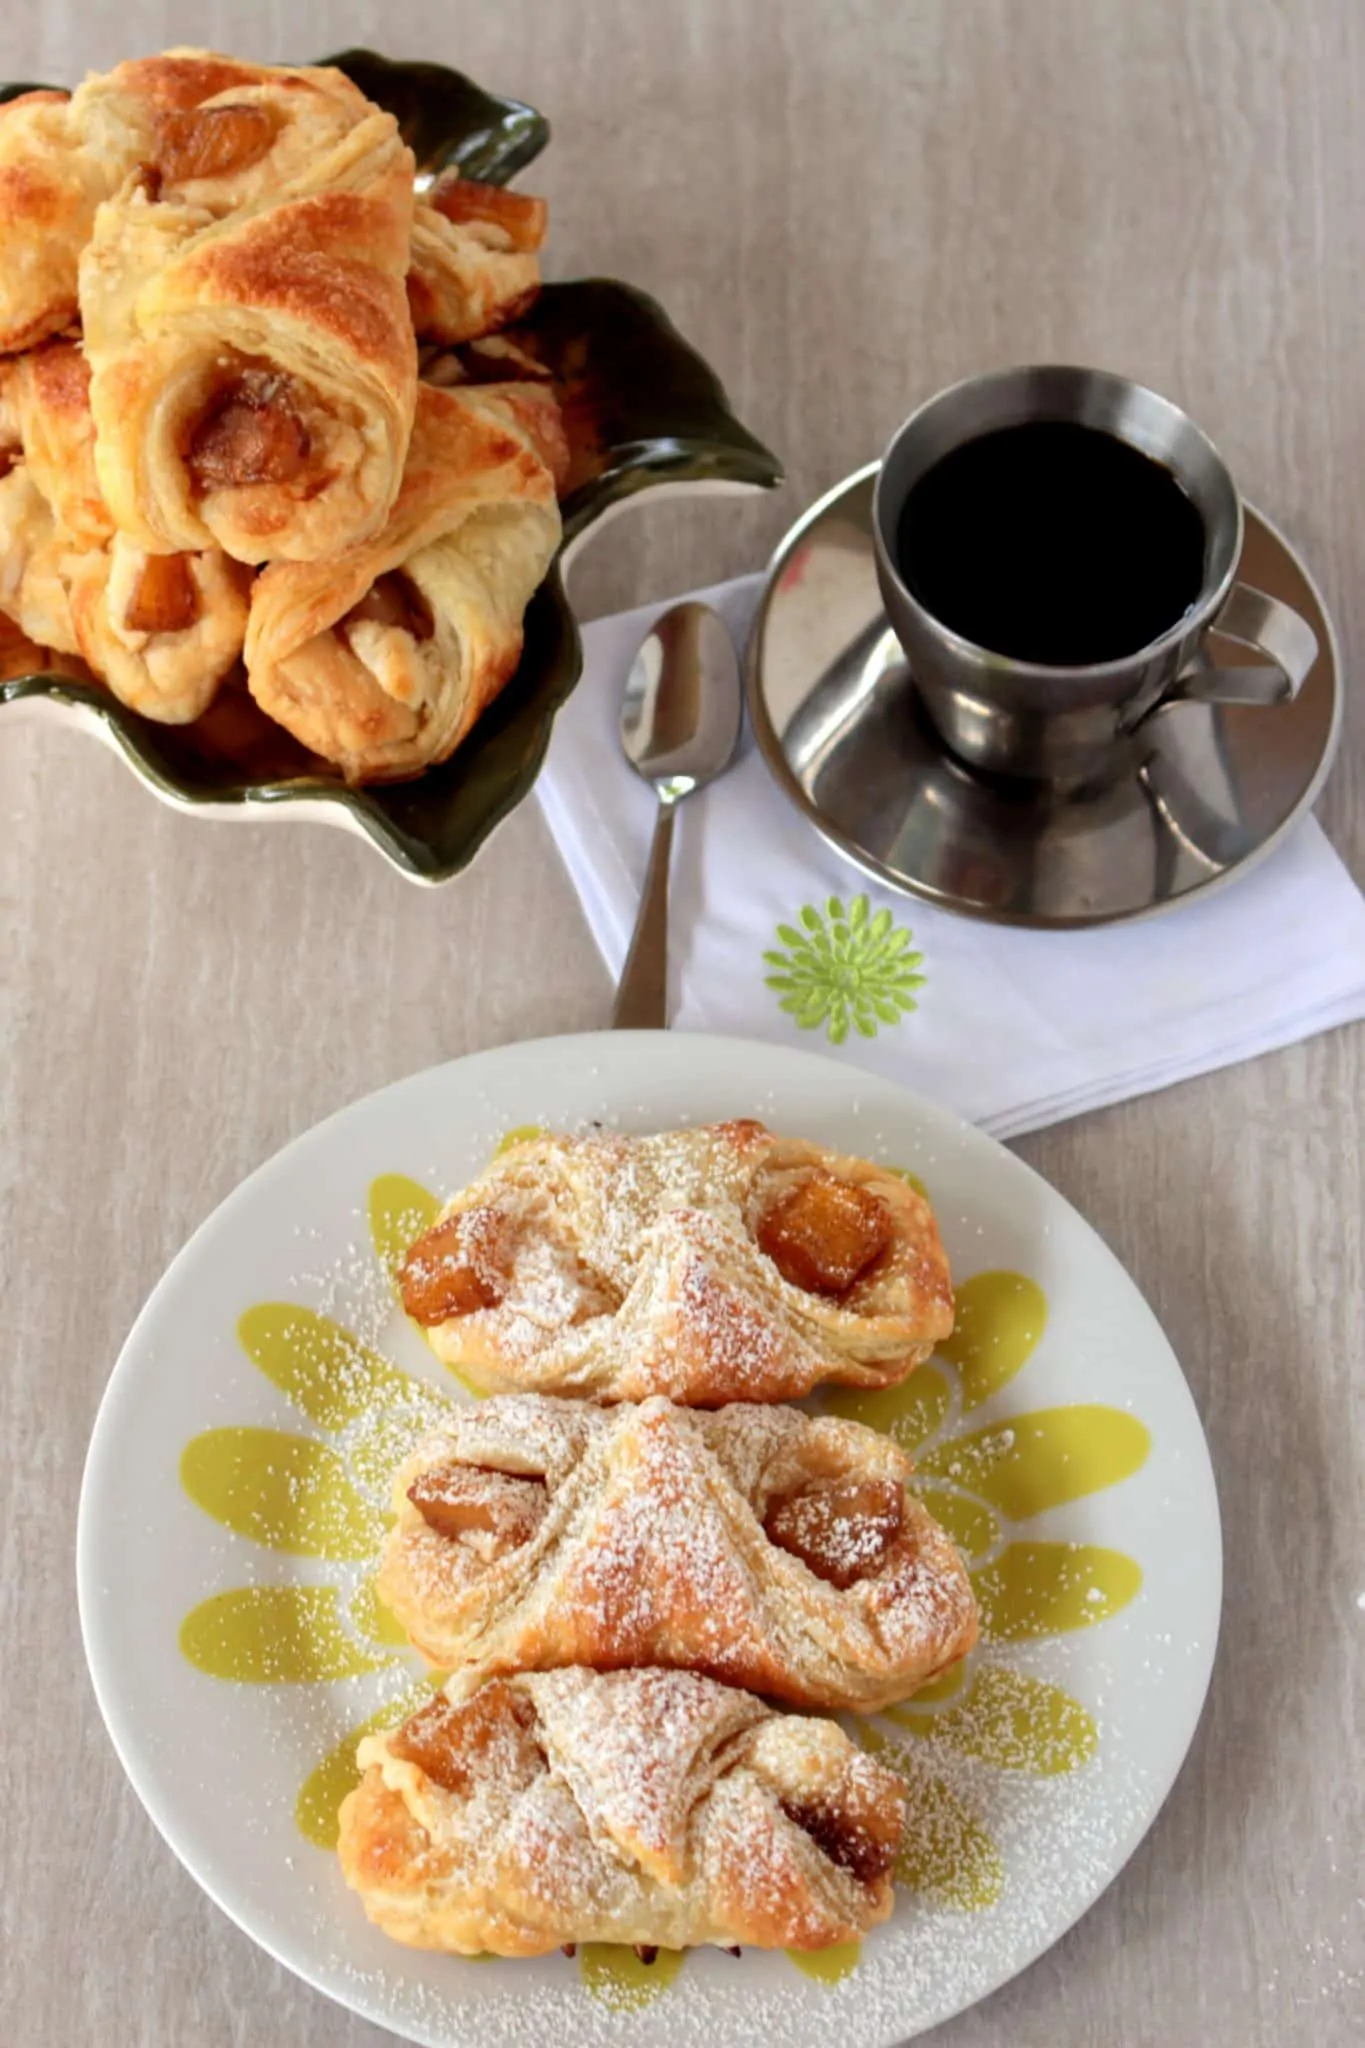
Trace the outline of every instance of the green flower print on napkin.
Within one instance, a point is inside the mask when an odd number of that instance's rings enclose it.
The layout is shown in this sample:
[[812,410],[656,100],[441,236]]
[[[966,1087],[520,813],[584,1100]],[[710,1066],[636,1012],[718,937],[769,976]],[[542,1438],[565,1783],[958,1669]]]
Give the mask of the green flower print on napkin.
[[871,913],[867,895],[859,894],[846,906],[839,897],[828,897],[823,912],[810,904],[800,911],[800,927],[779,924],[776,934],[784,950],[767,950],[762,958],[774,970],[765,977],[766,985],[778,993],[781,1007],[804,1030],[824,1028],[830,1044],[843,1044],[851,1028],[867,1039],[876,1036],[880,1024],[895,1026],[918,1006],[914,991],[925,984],[922,953],[911,950],[913,931],[896,925],[888,908]]

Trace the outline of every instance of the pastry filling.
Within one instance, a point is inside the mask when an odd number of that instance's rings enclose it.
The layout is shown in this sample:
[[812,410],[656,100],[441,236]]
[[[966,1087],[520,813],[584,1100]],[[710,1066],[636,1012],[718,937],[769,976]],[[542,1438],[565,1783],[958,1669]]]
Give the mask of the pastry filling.
[[125,611],[124,622],[126,629],[145,634],[172,634],[186,631],[196,623],[200,615],[200,594],[192,573],[190,557],[184,554],[147,555]]
[[868,1190],[821,1170],[782,1195],[759,1221],[756,1234],[759,1249],[771,1259],[784,1279],[805,1291],[835,1297],[848,1291],[891,1246],[894,1223],[886,1204]]
[[390,1755],[415,1765],[437,1786],[456,1795],[471,1793],[492,1751],[529,1730],[535,1721],[531,1703],[504,1683],[493,1680],[467,1701],[456,1705],[439,1696],[416,1713],[389,1738]]
[[158,115],[156,167],[161,181],[177,184],[240,173],[258,163],[271,148],[278,126],[272,111],[260,105],[239,103],[185,110],[169,109]]
[[456,175],[436,182],[427,197],[431,206],[455,224],[492,226],[502,231],[509,249],[526,254],[540,249],[546,234],[548,211],[545,200]]
[[898,1482],[888,1479],[820,1480],[769,1505],[763,1526],[770,1541],[799,1559],[816,1576],[842,1591],[878,1571],[901,1532],[904,1520],[904,1491]]
[[353,623],[370,622],[407,632],[419,644],[434,637],[435,625],[431,607],[416,584],[403,571],[393,571],[378,577],[366,595],[340,620],[338,629],[344,635]]
[[504,1220],[500,1211],[487,1208],[461,1212],[439,1223],[409,1249],[398,1274],[405,1312],[422,1326],[431,1327],[458,1316],[496,1307],[504,1297],[507,1272],[502,1252]]
[[492,1537],[498,1553],[524,1545],[537,1531],[549,1505],[545,1480],[455,1463],[423,1472],[408,1489],[408,1497],[429,1527],[444,1538],[455,1539],[468,1534]]
[[293,382],[281,373],[247,368],[221,385],[193,428],[185,453],[185,463],[200,493],[252,484],[288,484],[298,479],[310,461],[311,447],[308,430],[295,404]]
[[786,1817],[806,1832],[830,1861],[848,1872],[861,1884],[874,1884],[892,1869],[896,1852],[896,1837],[880,1838],[850,1816],[816,1804],[784,1800],[780,1804]]

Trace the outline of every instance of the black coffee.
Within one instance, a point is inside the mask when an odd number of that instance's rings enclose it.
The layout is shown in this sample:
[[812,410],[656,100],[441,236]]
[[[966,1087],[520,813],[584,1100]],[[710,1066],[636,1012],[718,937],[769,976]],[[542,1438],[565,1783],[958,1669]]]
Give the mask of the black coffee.
[[1073,423],[1038,421],[989,432],[941,457],[910,489],[897,532],[898,568],[915,597],[941,623],[990,652],[1047,665],[1082,666],[1129,656],[1164,634],[1194,603],[1203,582],[1205,538],[1200,512],[1169,469],[1109,433]]

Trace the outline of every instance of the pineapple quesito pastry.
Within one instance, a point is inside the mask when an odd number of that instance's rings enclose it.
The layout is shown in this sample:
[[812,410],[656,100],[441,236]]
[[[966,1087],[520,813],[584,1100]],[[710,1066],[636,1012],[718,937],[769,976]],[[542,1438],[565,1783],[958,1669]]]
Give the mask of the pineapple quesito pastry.
[[250,688],[259,705],[309,748],[338,764],[350,781],[385,781],[447,758],[517,668],[522,649],[522,617],[558,546],[561,530],[554,480],[565,458],[558,406],[539,384],[441,389],[422,384],[399,501],[379,534],[327,563],[277,563],[266,569],[255,586],[245,654]]
[[99,487],[94,464],[95,429],[89,403],[89,368],[79,344],[57,339],[0,366],[0,464],[8,446],[9,470],[0,480],[0,605],[38,649],[82,658],[122,702],[162,723],[184,723],[199,717],[241,656],[248,614],[249,576],[215,548],[179,554],[150,553],[115,528]]
[[396,1730],[364,1739],[359,1751],[361,1782],[341,1808],[339,1850],[343,1873],[377,1926],[405,1945],[460,1954],[539,1955],[576,1940],[680,1948],[704,1943],[816,1949],[856,1937],[887,1917],[892,1908],[892,1869],[904,1825],[905,1790],[894,1774],[860,1752],[834,1723],[775,1713],[750,1695],[685,1672],[646,1669],[603,1674],[576,1669],[492,1681],[464,1702],[438,1696]]
[[434,1227],[409,1248],[400,1274],[404,1302],[442,1360],[482,1391],[521,1389],[632,1401],[656,1392],[696,1406],[802,1397],[823,1381],[874,1389],[901,1381],[954,1326],[950,1275],[929,1203],[896,1173],[771,1133],[753,1120],[642,1138],[610,1136],[535,1138],[508,1151],[449,1203]]
[[196,720],[243,658],[257,703],[352,783],[412,776],[449,755],[517,668],[524,612],[561,539],[555,488],[567,470],[562,425],[543,370],[512,348],[496,390],[483,364],[442,357],[436,381],[484,388],[418,392],[418,353],[486,343],[538,294],[545,203],[446,173],[417,197],[414,160],[394,121],[335,68],[259,65],[185,48],[92,74],[73,94],[36,90],[0,107],[0,607],[46,666],[80,660],[130,708],[168,724]]
[[716,1411],[683,1409],[660,1397],[612,1406],[523,1394],[459,1409],[398,1468],[378,1590],[414,1644],[462,1692],[491,1676],[580,1665],[600,1670],[653,1665],[688,1669],[805,1708],[873,1710],[903,1699],[960,1660],[975,1643],[979,1620],[970,1578],[950,1539],[906,1487],[911,1461],[893,1440],[858,1424],[777,1405],[734,1404]]

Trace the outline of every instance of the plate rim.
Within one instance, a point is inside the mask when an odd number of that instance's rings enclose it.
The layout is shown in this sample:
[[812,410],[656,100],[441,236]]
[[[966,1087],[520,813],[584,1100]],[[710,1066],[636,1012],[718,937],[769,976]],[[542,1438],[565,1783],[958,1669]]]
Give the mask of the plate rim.
[[1063,918],[1011,912],[949,898],[882,864],[815,805],[792,772],[769,714],[760,676],[760,646],[771,603],[787,560],[809,529],[859,486],[876,477],[883,463],[880,457],[849,473],[823,493],[785,532],[767,561],[744,652],[745,701],[764,762],[776,786],[834,852],[869,878],[900,896],[926,902],[946,913],[1005,928],[1070,932],[1150,921],[1207,898],[1242,879],[1279,847],[1317,800],[1332,769],[1341,741],[1345,710],[1341,648],[1335,621],[1318,584],[1300,553],[1278,525],[1249,500],[1242,501],[1248,525],[1255,523],[1288,555],[1315,600],[1325,626],[1332,694],[1328,727],[1316,766],[1289,815],[1254,848],[1237,862],[1175,896],[1131,910]]
[[[514,1041],[432,1064],[351,1100],[297,1134],[258,1163],[191,1229],[146,1296],[109,1372],[90,1432],[78,1497],[75,1554],[77,1600],[82,1649],[100,1716],[131,1791],[184,1872],[245,1937],[316,1992],[401,2039],[426,2041],[430,2048],[465,2048],[475,2040],[461,2022],[459,2031],[411,2033],[411,2021],[347,1997],[233,1910],[182,1847],[183,1832],[154,1787],[130,1764],[126,1707],[114,1703],[114,1672],[92,1647],[98,1594],[94,1496],[128,1392],[119,1380],[165,1288],[189,1261],[201,1237],[221,1219],[251,1205],[264,1178],[362,1110],[373,1112],[384,1099],[471,1071],[477,1089],[479,1068],[528,1061],[534,1066],[555,1054],[590,1057],[606,1043],[674,1048],[720,1059],[738,1049],[781,1055],[783,1066],[802,1066],[849,1079],[845,1064],[823,1053],[725,1034],[602,1030]],[[1207,1487],[1209,1518],[1208,1587],[1209,1627],[1201,1642],[1187,1728],[1167,1768],[1154,1774],[1148,1807],[1116,1840],[1104,1884],[1035,1945],[1031,1939],[987,1983],[907,2036],[903,2029],[865,2041],[864,2048],[895,2048],[983,2003],[1050,1952],[1109,1891],[1158,1820],[1190,1755],[1205,1713],[1220,1640],[1224,1600],[1224,1544],[1218,1485],[1203,1421],[1178,1355],[1143,1291],[1100,1232],[1066,1196],[1005,1144],[935,1099],[884,1077],[858,1074],[856,1083],[905,1099],[914,1113],[943,1134],[1016,1177],[1063,1205],[1084,1228],[1095,1254],[1127,1290],[1173,1368],[1176,1397],[1187,1404],[1196,1469],[1191,1481]]]

